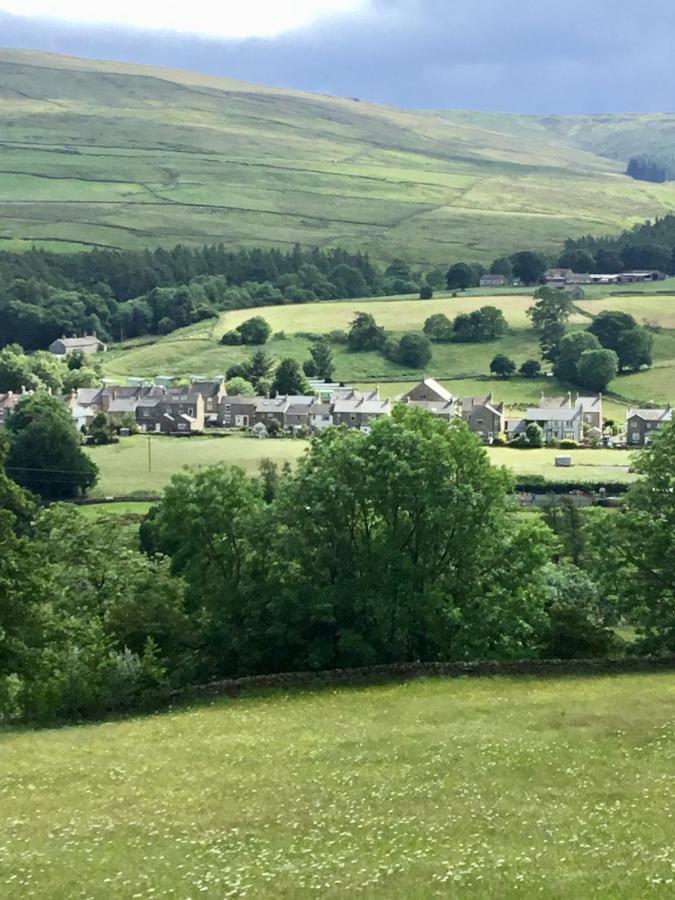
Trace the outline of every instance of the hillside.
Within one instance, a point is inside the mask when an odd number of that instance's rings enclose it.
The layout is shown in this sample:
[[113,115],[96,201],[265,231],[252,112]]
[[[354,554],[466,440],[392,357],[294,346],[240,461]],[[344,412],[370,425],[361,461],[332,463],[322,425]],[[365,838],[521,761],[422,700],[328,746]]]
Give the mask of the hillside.
[[[106,376],[121,379],[131,376],[151,378],[166,374],[182,377],[224,374],[229,367],[250,356],[254,348],[221,346],[220,336],[253,315],[262,315],[270,324],[274,333],[264,350],[276,359],[292,355],[301,362],[308,358],[313,334],[327,335],[334,330],[346,329],[356,311],[367,310],[391,333],[398,336],[407,331],[421,331],[425,318],[440,311],[451,318],[489,304],[501,308],[509,326],[509,333],[495,341],[480,343],[434,343],[433,356],[425,371],[408,369],[374,352],[352,353],[342,343],[332,343],[336,378],[352,383],[378,382],[383,396],[395,396],[407,390],[403,382],[418,379],[426,373],[444,381],[450,390],[461,397],[493,390],[496,397],[516,406],[536,403],[542,391],[564,393],[572,387],[547,376],[531,379],[517,377],[504,381],[489,377],[489,363],[496,353],[504,353],[520,364],[528,358],[540,358],[537,340],[525,312],[532,302],[531,293],[487,295],[475,290],[458,297],[440,293],[428,301],[397,297],[275,306],[225,312],[218,319],[204,321],[156,339],[144,337],[116,347],[101,358]],[[623,418],[625,406],[632,402],[675,402],[675,296],[639,293],[603,297],[602,288],[589,288],[589,298],[579,302],[569,324],[574,328],[587,327],[591,318],[604,310],[621,310],[632,314],[637,321],[654,329],[654,366],[635,374],[622,374],[611,382],[606,414]]]
[[258,86],[187,72],[81,59],[34,52],[2,50],[0,56],[0,247],[19,248],[35,243],[49,248],[134,247],[163,244],[224,242],[236,246],[301,244],[365,249],[382,261],[401,254],[413,263],[443,263],[459,257],[484,261],[529,245],[554,250],[568,236],[612,232],[675,208],[675,185],[637,183],[623,175],[627,155],[668,145],[675,127],[674,116],[531,117],[490,114],[399,110],[361,101]]
[[0,735],[5,790],[0,795],[0,818],[4,822],[0,869],[7,896],[62,900],[78,895],[90,897],[323,898],[541,897],[568,900],[593,896],[624,898],[669,896],[672,873],[673,731],[674,675],[544,679],[433,679],[376,687],[276,691],[96,725]]

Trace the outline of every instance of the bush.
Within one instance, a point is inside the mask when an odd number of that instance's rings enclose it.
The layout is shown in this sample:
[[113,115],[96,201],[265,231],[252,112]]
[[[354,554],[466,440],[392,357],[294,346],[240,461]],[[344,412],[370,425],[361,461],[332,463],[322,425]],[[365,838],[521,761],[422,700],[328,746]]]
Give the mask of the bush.
[[570,439],[561,439],[558,444],[560,449],[574,449],[579,447],[578,442]]
[[349,339],[348,333],[343,330],[334,330],[328,333],[327,337],[330,342],[340,344],[347,344]]
[[421,287],[419,294],[419,298],[423,300],[433,299],[433,290],[430,285],[426,284]]
[[220,342],[221,345],[229,345],[233,346],[242,344],[242,337],[240,332],[236,330],[230,330],[222,335]]

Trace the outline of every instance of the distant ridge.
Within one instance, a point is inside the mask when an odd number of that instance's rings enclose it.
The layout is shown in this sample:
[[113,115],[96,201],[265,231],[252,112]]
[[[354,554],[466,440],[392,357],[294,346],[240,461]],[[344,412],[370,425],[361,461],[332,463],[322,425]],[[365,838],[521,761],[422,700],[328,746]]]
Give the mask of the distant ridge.
[[402,110],[369,102],[258,85],[186,71],[80,58],[25,50],[0,50],[0,250],[39,244],[48,248],[127,247],[223,242],[236,246],[341,246],[365,250],[380,261],[403,255],[412,263],[445,263],[459,258],[482,260],[529,246],[554,250],[569,236],[613,232],[675,209],[675,185],[638,183],[623,175],[629,156],[666,147],[675,131],[674,114],[572,117]]

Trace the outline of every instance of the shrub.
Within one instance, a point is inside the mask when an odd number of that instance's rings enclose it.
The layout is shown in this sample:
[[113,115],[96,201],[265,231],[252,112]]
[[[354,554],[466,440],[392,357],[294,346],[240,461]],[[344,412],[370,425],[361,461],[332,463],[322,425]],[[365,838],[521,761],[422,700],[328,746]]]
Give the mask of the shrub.
[[222,335],[220,342],[221,345],[242,345],[242,337],[240,332],[236,330],[230,330]]
[[570,439],[561,439],[558,445],[560,449],[573,449],[578,448],[579,444],[575,441]]

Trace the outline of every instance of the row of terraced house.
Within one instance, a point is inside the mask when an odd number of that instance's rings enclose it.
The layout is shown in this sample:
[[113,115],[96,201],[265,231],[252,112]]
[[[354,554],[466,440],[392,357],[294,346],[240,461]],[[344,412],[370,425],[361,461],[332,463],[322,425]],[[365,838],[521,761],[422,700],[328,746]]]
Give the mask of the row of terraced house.
[[[176,387],[158,384],[113,385],[75,390],[64,399],[78,428],[87,427],[99,412],[104,412],[120,427],[135,425],[142,432],[189,436],[211,427],[247,429],[262,437],[274,430],[300,433],[317,433],[333,424],[368,431],[376,418],[392,414],[391,400],[380,397],[379,388],[364,390],[336,384],[312,383],[313,394],[270,397],[227,395],[224,378],[193,380],[189,385]],[[560,397],[541,397],[537,406],[529,406],[523,414],[514,415],[490,393],[479,396],[456,397],[433,378],[425,378],[395,401],[422,409],[448,422],[460,417],[486,445],[499,438],[509,441],[523,434],[530,423],[540,424],[546,441],[572,440],[579,443],[602,437],[604,428],[602,396],[567,395]],[[661,408],[629,409],[626,415],[625,443],[630,446],[643,446],[649,443],[661,427],[672,420],[672,409],[668,406]],[[21,397],[21,393],[0,394],[0,426]]]

